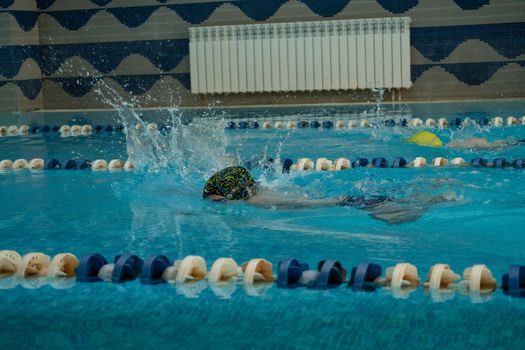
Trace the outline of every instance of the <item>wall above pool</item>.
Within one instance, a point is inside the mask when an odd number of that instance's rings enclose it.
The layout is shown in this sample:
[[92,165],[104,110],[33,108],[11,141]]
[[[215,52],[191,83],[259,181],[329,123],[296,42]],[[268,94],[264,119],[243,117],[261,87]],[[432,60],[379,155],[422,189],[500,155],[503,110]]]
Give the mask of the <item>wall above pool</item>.
[[[411,72],[412,88],[400,92],[402,101],[511,98],[525,98],[525,2],[518,0],[344,0],[323,1],[303,0],[184,1],[170,0],[135,0],[132,7],[124,0],[0,0],[0,111],[11,111],[110,108],[100,92],[109,97],[108,86],[128,101],[133,100],[142,107],[164,107],[179,103],[185,106],[204,106],[209,104],[236,105],[339,103],[366,101],[376,97],[369,91],[333,91],[310,93],[290,93],[236,94],[207,96],[191,94],[188,51],[188,27],[196,25],[217,25],[402,16],[411,16]],[[388,90],[384,100],[393,100]]]

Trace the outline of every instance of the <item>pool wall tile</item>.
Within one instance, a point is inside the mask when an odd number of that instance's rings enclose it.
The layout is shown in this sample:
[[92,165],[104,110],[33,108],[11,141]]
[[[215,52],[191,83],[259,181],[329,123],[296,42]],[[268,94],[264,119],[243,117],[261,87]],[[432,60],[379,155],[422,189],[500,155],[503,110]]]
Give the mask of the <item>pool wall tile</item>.
[[[114,87],[119,94],[134,96],[146,107],[162,107],[167,90],[179,91],[184,106],[204,106],[213,97],[191,95],[190,89],[187,27],[198,25],[247,24],[251,23],[402,16],[411,16],[412,88],[401,93],[401,100],[483,99],[523,97],[525,93],[525,2],[517,0],[444,0],[439,2],[427,0],[368,0],[364,1],[348,0],[322,1],[300,0],[266,0],[263,7],[258,0],[232,1],[211,1],[137,0],[130,6],[125,0],[40,0],[36,1],[0,0],[0,111],[47,109],[80,109],[108,107],[98,93],[106,83]],[[369,98],[371,94],[361,91],[334,91],[315,93],[266,94],[229,95],[220,97],[225,105],[236,105],[320,102],[329,103],[359,102]],[[391,100],[391,94],[387,90],[384,100]]]

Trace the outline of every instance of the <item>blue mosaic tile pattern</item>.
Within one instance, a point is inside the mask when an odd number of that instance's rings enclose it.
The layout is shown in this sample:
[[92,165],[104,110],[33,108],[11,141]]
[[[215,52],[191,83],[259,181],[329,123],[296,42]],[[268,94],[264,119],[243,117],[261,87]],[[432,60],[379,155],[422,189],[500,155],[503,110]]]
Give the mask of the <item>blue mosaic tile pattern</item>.
[[[135,28],[143,24],[157,11],[161,8],[166,8],[175,12],[185,21],[191,24],[199,24],[207,20],[217,8],[225,4],[229,4],[238,8],[248,17],[257,21],[265,21],[274,15],[289,0],[266,0],[262,7],[259,0],[227,1],[218,1],[199,3],[176,4],[127,7],[120,7],[84,9],[61,11],[44,11],[55,2],[51,0],[41,0],[39,4],[40,12],[52,16],[63,27],[69,30],[77,30],[85,26],[90,19],[96,14],[103,11],[112,15],[122,24],[130,28]],[[300,0],[316,14],[322,17],[329,18],[339,14],[352,0],[334,0],[328,1],[306,0]],[[384,9],[394,14],[402,14],[419,5],[419,0],[377,0],[378,4]],[[27,31],[33,29],[39,12],[33,11],[14,11],[7,11],[15,18],[21,28]],[[459,7],[466,10],[476,9],[488,3],[488,0],[477,1],[473,0],[455,0]],[[90,0],[95,4],[103,6],[111,2],[106,0]],[[7,8],[13,0],[0,0],[4,2],[3,7]]]
[[[134,40],[132,36],[129,41],[53,45],[13,46],[0,46],[0,74],[4,79],[2,85],[12,82],[18,85],[27,99],[35,99],[42,87],[42,79],[56,82],[68,94],[74,97],[81,97],[88,93],[99,79],[112,79],[128,92],[137,95],[145,93],[160,79],[167,76],[175,77],[185,88],[190,89],[189,72],[170,74],[189,54],[188,39],[152,40]],[[434,67],[440,67],[467,85],[474,86],[486,83],[502,68],[513,62],[523,67],[525,61],[518,58],[525,53],[525,22],[478,25],[466,25],[431,27],[416,27],[411,29],[411,47],[434,63],[424,64],[413,64],[411,70],[412,81],[416,82],[425,72]],[[257,21],[263,21],[273,16],[288,0],[266,0],[263,7],[259,0],[227,1],[215,1],[200,3],[181,3],[173,4],[166,0],[152,0],[148,6],[126,7],[106,7],[112,0],[89,0],[99,8],[55,11],[48,10],[57,0],[37,0],[39,11],[9,10],[15,0],[0,0],[0,13],[10,13],[23,31],[30,31],[37,25],[39,16],[46,14],[52,17],[66,30],[75,31],[89,25],[89,20],[96,14],[102,11],[108,13],[128,28],[138,28],[149,20],[153,13],[162,8],[171,10],[189,24],[199,24],[204,22],[220,7],[227,4],[237,7],[248,17]],[[499,61],[475,62],[450,63],[446,60],[458,47],[469,40],[479,40],[489,45],[495,52],[508,59]],[[124,75],[111,75],[113,71],[130,55],[141,55],[160,71],[154,74]],[[93,77],[52,77],[72,57],[79,57],[90,63],[100,74]],[[340,13],[352,0],[317,1],[309,0],[300,0],[314,13],[322,17],[330,18]],[[384,9],[394,14],[406,14],[420,4],[420,0],[374,0]],[[28,59],[33,59],[40,67],[43,78],[13,81]],[[490,0],[454,0],[458,7],[469,14],[486,5],[490,4]],[[478,57],[480,53],[472,53],[472,57]]]
[[33,29],[36,25],[38,18],[38,12],[34,11],[25,11],[9,10],[7,11],[0,11],[0,13],[5,12],[9,13],[13,17],[14,17],[20,28],[27,32]]
[[40,53],[40,46],[34,46],[28,45],[26,46],[0,46],[0,75],[10,79],[17,75],[20,70],[22,65],[27,59],[31,58],[35,60],[39,65],[41,64]]
[[146,58],[156,67],[165,72],[174,69],[189,53],[188,39],[172,39],[170,40],[140,41],[95,43],[64,45],[55,45],[41,46],[42,58],[42,70],[45,75],[50,75],[57,71],[62,64],[68,59],[76,56],[85,59],[99,71],[106,74],[113,70],[127,57],[134,54],[138,54]]
[[[312,0],[300,0],[309,6],[318,15],[330,17],[335,15],[338,11],[336,9],[346,7],[352,0],[333,0],[328,2]],[[393,13],[403,13],[418,5],[420,1],[418,0],[377,0],[378,5],[379,4],[385,9]],[[468,10],[477,9],[485,5],[490,3],[490,0],[454,0],[455,3],[464,10]],[[37,0],[37,5],[40,10],[45,10],[55,3],[56,0]],[[257,5],[258,0],[244,0],[240,1],[229,1],[211,2],[214,3],[252,3],[252,5]],[[90,0],[94,5],[103,6],[112,2],[112,0]],[[0,0],[0,7],[9,7],[15,0]],[[265,3],[266,6],[270,2],[279,3],[279,7],[289,0],[267,0]],[[155,0],[159,3],[164,4],[169,0]],[[203,3],[200,5],[204,5],[207,3]]]
[[434,64],[412,65],[411,68],[411,77],[412,81],[417,81],[422,74],[433,67],[440,67],[444,69],[449,73],[453,75],[460,81],[468,85],[474,86],[475,85],[480,85],[491,79],[499,69],[511,63],[515,63],[525,67],[525,61],[517,61],[507,62],[487,62],[465,63],[443,64]]
[[189,53],[188,39],[173,39],[171,40],[143,41],[96,43],[61,45],[23,46],[8,46],[0,47],[0,74],[8,78],[12,78],[17,75],[25,61],[30,58],[34,59],[41,67],[42,72],[46,75],[54,74],[66,60],[73,57],[81,57],[102,73],[109,73],[113,70],[127,57],[133,54],[138,54],[148,59],[154,66],[163,71],[169,71],[176,67]]
[[[516,63],[525,68],[525,61],[515,61],[511,62],[491,62],[471,63],[437,64],[411,65],[411,78],[413,82],[417,81],[424,72],[434,67],[440,67],[454,76],[460,81],[471,86],[481,85],[491,79],[498,70],[511,63]],[[113,75],[106,77],[116,81],[127,92],[134,95],[140,95],[147,92],[157,81],[166,76],[170,76],[178,80],[186,89],[190,90],[190,73],[175,73],[173,74],[122,75]],[[91,91],[93,87],[102,77],[69,77],[65,78],[45,78],[43,79],[57,82],[68,95],[75,97],[81,97]],[[22,87],[19,83],[19,85],[27,99],[33,99],[38,95],[41,85],[35,85],[33,81],[31,85]],[[0,83],[6,83],[6,81],[0,81]],[[20,81],[12,81],[17,84]]]
[[104,78],[113,80],[119,84],[125,91],[133,95],[140,95],[145,93],[150,90],[155,83],[164,77],[171,77],[179,81],[186,89],[190,89],[190,73],[173,73],[171,74],[155,74],[133,75],[116,75],[105,77],[79,77],[57,78],[44,78],[44,80],[52,81],[58,83],[65,92],[71,96],[76,97],[81,97],[90,92],[99,81]]
[[454,0],[455,3],[464,10],[475,10],[480,8],[490,3],[490,0]]
[[0,88],[7,84],[12,83],[18,86],[21,90],[24,95],[30,100],[34,100],[39,94],[41,90],[42,84],[41,79],[30,79],[26,80],[0,80]]
[[0,0],[0,8],[8,8],[13,4],[15,0]]
[[[0,47],[0,58],[12,58],[0,60],[0,74],[9,78],[15,76],[26,59],[32,58],[40,62],[40,51],[42,52],[43,70],[45,74],[52,74],[68,59],[74,56],[82,57],[89,62],[98,70],[104,73],[108,73],[117,67],[124,58],[132,54],[139,54],[147,58],[154,65],[165,72],[176,67],[189,52],[187,39],[173,39],[171,40],[120,42],[39,46],[8,46]],[[460,45],[469,39],[477,39],[487,43],[500,54],[510,59],[515,58],[525,53],[525,22],[497,24],[415,28],[411,28],[411,45],[424,56],[434,61],[440,61],[447,57]]]
[[525,22],[519,22],[517,23],[510,23],[456,26],[427,27],[419,28],[411,28],[411,46],[415,48],[424,56],[434,61],[439,61],[447,57],[462,43],[471,39],[476,39],[487,43],[500,54],[508,58],[514,58],[525,53]]

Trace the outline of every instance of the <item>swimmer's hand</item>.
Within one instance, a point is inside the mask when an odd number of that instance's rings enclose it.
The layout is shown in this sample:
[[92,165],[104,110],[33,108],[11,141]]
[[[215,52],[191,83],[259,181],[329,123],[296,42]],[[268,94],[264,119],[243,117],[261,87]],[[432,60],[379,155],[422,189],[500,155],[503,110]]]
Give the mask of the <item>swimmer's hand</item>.
[[214,194],[210,195],[205,198],[206,200],[217,201],[226,201],[226,197]]

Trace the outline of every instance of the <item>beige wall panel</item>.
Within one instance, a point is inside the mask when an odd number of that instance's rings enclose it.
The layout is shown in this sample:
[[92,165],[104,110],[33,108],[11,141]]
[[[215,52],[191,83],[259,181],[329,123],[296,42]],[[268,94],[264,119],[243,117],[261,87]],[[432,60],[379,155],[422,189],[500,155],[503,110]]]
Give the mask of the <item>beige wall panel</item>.
[[498,53],[488,44],[479,40],[469,40],[459,45],[448,57],[439,62],[454,63],[463,63],[468,62],[472,63],[477,62],[488,62],[507,61],[508,59]]
[[[25,31],[20,28],[15,20],[13,18],[14,23],[11,27],[11,43],[18,45],[40,45],[39,38],[39,29],[37,24],[35,27],[29,31]],[[0,41],[1,43],[1,38]]]
[[21,1],[16,1],[7,9],[10,10],[22,10],[26,11],[35,10],[37,9],[36,0],[23,0]]
[[435,63],[435,62],[423,56],[418,50],[413,47],[410,48],[411,63],[412,65],[417,64],[428,64]]
[[0,46],[10,45],[12,43],[11,36],[12,35],[11,30],[11,21],[12,17],[6,12],[0,12]]
[[17,98],[16,89],[19,89],[15,84],[9,83],[0,87],[0,111],[4,112],[17,111]]

